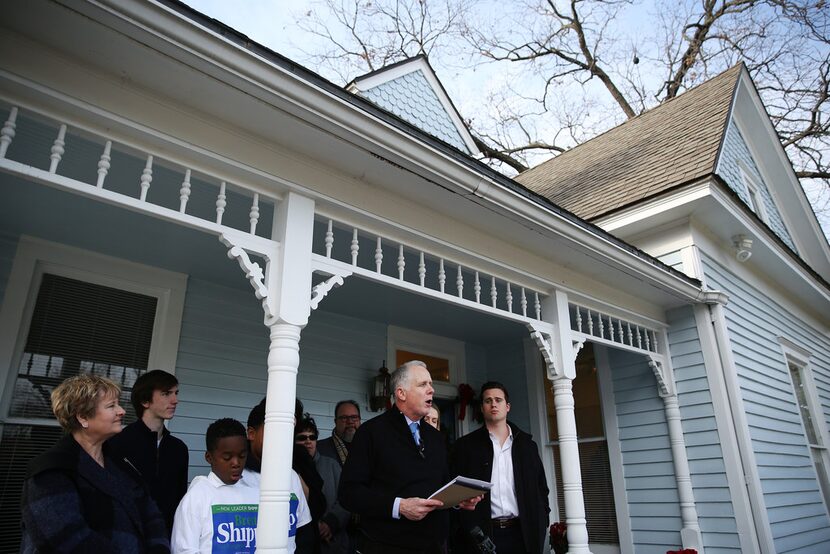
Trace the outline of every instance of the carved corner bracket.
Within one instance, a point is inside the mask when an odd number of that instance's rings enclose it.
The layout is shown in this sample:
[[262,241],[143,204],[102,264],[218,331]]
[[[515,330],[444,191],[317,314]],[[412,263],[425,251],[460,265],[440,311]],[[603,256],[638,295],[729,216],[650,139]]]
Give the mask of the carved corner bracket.
[[661,398],[665,398],[676,394],[674,379],[670,370],[662,360],[653,355],[647,355],[648,363],[656,378],[658,386],[658,392]]
[[328,294],[333,289],[343,285],[345,279],[353,274],[352,271],[344,267],[340,264],[331,263],[330,261],[314,260],[312,263],[312,273],[315,273],[329,276],[329,278],[313,287],[311,294],[310,306],[312,311],[317,309],[320,303]]
[[331,289],[344,285],[344,277],[340,275],[333,275],[328,279],[318,284],[312,289],[310,305],[311,310],[316,310],[319,304],[328,294]]
[[227,234],[223,234],[219,236],[220,242],[229,248],[227,255],[230,259],[236,259],[241,269],[242,269],[254,290],[255,296],[261,301],[265,317],[265,324],[268,325],[277,319],[268,301],[269,291],[265,283],[265,273],[258,263],[252,261],[244,247]]

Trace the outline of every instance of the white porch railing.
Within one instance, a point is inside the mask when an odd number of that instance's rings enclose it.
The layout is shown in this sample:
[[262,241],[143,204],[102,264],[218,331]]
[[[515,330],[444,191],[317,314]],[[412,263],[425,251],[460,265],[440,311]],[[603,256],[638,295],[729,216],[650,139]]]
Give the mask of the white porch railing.
[[657,330],[593,309],[574,303],[569,303],[571,330],[588,338],[595,342],[625,349],[655,354],[665,351],[659,348],[658,339],[661,335]]
[[[34,111],[25,111],[16,106],[5,105],[7,117],[0,130],[0,169],[6,172],[115,204],[218,234],[227,233],[230,229],[243,234],[264,239],[271,239],[270,215],[277,208],[277,197],[263,196],[251,188],[228,182],[179,163],[165,159],[156,152],[148,152],[87,129],[56,120]],[[263,216],[269,225],[257,225]]]
[[315,226],[314,252],[330,260],[334,260],[350,267],[354,274],[400,286],[432,297],[439,298],[511,319],[542,321],[542,302],[546,295],[539,291],[515,283],[477,268],[464,265],[344,223],[318,217]]

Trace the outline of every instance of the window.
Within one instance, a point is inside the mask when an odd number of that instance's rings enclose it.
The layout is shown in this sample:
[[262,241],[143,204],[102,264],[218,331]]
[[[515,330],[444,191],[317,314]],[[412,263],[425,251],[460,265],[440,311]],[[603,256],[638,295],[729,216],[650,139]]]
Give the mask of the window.
[[787,356],[787,363],[794,390],[796,400],[813,464],[815,468],[820,489],[824,499],[826,509],[830,510],[830,460],[824,434],[819,423],[820,414],[813,390],[807,364],[802,360]]
[[[590,342],[586,342],[576,358],[576,377],[573,382],[574,412],[577,428],[579,455],[588,533],[590,543],[619,544],[619,539],[613,485],[598,382],[596,363],[593,346]],[[559,508],[558,521],[565,521],[565,509],[557,424],[552,387],[545,386],[549,438],[554,455],[557,502]]]
[[17,551],[20,535],[19,499],[28,462],[55,443],[63,433],[51,413],[50,393],[65,378],[82,373],[93,373],[113,379],[122,387],[121,402],[131,420],[135,417],[129,402],[130,389],[140,373],[152,366],[174,371],[185,284],[184,276],[26,237],[20,240],[0,313],[0,381],[3,385],[3,403],[0,407],[0,483],[5,501],[0,504],[0,551]]
[[396,362],[396,367],[407,361],[418,359],[426,363],[431,375],[436,397],[441,398],[454,399],[457,395],[457,386],[465,380],[465,347],[462,341],[389,325],[387,332],[387,338],[388,360]]
[[741,177],[746,189],[749,207],[757,214],[760,219],[766,223],[769,222],[768,217],[761,192],[761,187],[750,172],[741,167]]

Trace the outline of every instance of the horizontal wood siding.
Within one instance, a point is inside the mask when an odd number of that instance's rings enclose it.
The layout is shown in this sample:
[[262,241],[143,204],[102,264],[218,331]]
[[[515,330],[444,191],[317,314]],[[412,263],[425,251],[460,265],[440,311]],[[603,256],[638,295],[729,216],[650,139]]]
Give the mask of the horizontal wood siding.
[[[503,383],[509,391],[511,405],[509,419],[526,432],[530,433],[530,420],[527,387],[527,382],[523,343],[519,340],[490,346],[487,349],[487,374],[488,380],[494,380]],[[478,387],[476,387],[476,396],[478,396]]]
[[788,307],[777,303],[709,258],[704,255],[703,260],[708,283],[712,287],[726,292],[730,299],[725,309],[726,320],[745,412],[776,552],[830,552],[830,520],[823,502],[809,452],[786,361],[777,337],[783,336],[811,353],[810,366],[826,421],[830,415],[830,338],[792,314]]
[[[181,386],[180,402],[176,417],[170,423],[170,430],[186,442],[190,452],[190,478],[207,473],[207,465],[204,459],[204,434],[210,422],[222,417],[233,417],[245,423],[250,409],[265,396],[267,373],[268,333],[262,322],[261,306],[251,291],[220,286],[203,280],[191,279],[188,284],[176,372]],[[359,402],[364,419],[374,416],[368,410],[368,384],[386,355],[386,326],[316,310],[301,335],[298,396],[317,422],[323,436],[330,434],[333,424],[334,405],[341,399],[352,398]]]
[[689,306],[669,312],[668,317],[669,328],[668,338],[678,395],[693,489],[706,554],[740,552],[740,542],[718,434],[717,426],[693,310]]
[[657,393],[656,379],[643,356],[615,349],[608,349],[608,358],[613,379],[613,386],[619,430],[626,492],[629,504],[630,522],[635,552],[647,554],[664,554],[668,550],[679,548],[681,523],[679,503],[669,438],[663,403]]

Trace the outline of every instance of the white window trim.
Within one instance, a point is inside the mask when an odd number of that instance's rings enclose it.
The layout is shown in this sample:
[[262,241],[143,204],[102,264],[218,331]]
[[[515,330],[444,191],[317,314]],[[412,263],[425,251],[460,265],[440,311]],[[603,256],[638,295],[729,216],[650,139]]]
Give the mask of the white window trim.
[[405,328],[389,325],[387,329],[387,358],[391,363],[395,363],[397,350],[413,351],[440,358],[447,359],[449,363],[450,379],[449,383],[434,382],[435,397],[453,399],[457,397],[459,384],[466,382],[466,371],[465,342]]
[[74,247],[21,235],[0,310],[0,386],[4,387],[0,400],[0,423],[43,424],[57,424],[51,420],[6,417],[9,407],[18,365],[30,324],[38,289],[44,272],[155,297],[158,301],[148,362],[148,368],[159,368],[175,374],[187,275],[140,264]]
[[761,192],[762,188],[754,174],[741,163],[738,164],[742,182],[746,190],[748,196],[751,202],[750,206],[759,218],[769,226],[769,218],[764,201],[763,195]]
[[[822,442],[821,447],[823,451],[822,458],[826,473],[830,478],[830,435],[812,374],[809,351],[784,337],[777,337],[783,351],[788,380],[793,385],[789,367],[791,363],[800,368],[808,405],[811,417],[816,427],[815,431],[820,435]],[[815,448],[809,442],[807,432],[804,428],[804,436],[808,450]],[[821,496],[825,499],[825,492],[830,494],[830,490],[822,492],[817,473],[816,480],[819,484]],[[803,429],[804,422],[799,409],[795,406]],[[825,502],[825,508],[830,516],[830,506]],[[810,457],[812,462],[812,453]]]

